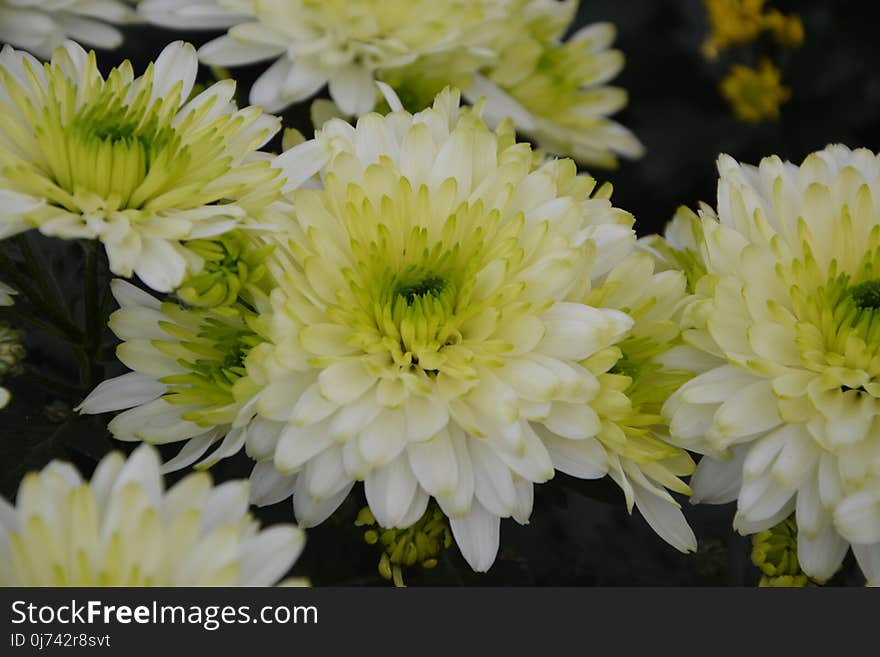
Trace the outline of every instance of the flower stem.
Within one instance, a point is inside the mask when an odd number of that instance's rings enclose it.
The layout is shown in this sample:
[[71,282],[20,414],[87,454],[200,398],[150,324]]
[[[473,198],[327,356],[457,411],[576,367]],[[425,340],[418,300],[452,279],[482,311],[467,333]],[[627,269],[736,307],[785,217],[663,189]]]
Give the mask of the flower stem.
[[102,317],[101,308],[104,305],[99,297],[100,293],[98,286],[98,246],[96,241],[90,240],[83,244],[85,253],[84,290],[85,316],[85,337],[83,343],[85,353],[84,366],[84,382],[91,390],[99,381],[103,374],[103,367],[98,364],[98,357],[101,335],[101,326],[100,321]]
[[[27,296],[34,308],[44,314],[66,338],[75,344],[81,340],[82,336],[81,330],[67,318],[54,306],[52,298],[44,298],[37,289],[33,288],[27,278],[21,274],[15,264],[4,251],[0,248],[0,267],[9,278],[13,285],[20,290]],[[37,283],[39,289],[47,293],[49,289],[41,268],[37,265],[36,260],[32,251],[22,249],[31,279]],[[26,254],[30,252],[30,259]]]

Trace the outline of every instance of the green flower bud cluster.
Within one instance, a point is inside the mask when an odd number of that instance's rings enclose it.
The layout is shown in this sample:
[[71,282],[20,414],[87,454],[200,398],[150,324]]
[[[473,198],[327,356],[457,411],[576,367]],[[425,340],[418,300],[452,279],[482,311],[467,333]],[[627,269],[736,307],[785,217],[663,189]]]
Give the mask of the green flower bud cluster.
[[433,502],[419,520],[406,529],[386,529],[379,526],[369,507],[364,507],[358,514],[355,525],[361,527],[369,527],[364,534],[365,541],[372,545],[381,545],[383,549],[378,568],[380,574],[387,580],[393,580],[396,586],[404,586],[402,576],[402,568],[418,565],[431,569],[437,565],[437,558],[442,550],[449,548],[453,541],[447,518]]
[[256,245],[241,231],[233,231],[211,239],[200,239],[187,242],[186,246],[204,260],[204,265],[199,272],[187,278],[175,293],[182,302],[195,307],[208,308],[232,305],[244,289],[259,282],[266,273],[265,260],[272,249],[271,245]]
[[[5,322],[0,322],[0,381],[4,376],[19,374],[22,368],[21,364],[26,352],[22,343],[23,333],[11,327]],[[10,392],[0,385],[0,409],[7,406],[11,397]]]
[[21,370],[21,364],[24,358],[26,352],[22,343],[23,333],[13,328],[5,322],[0,322],[0,377],[18,374]]
[[753,535],[751,557],[754,564],[763,574],[758,586],[765,587],[805,587],[820,586],[823,582],[811,578],[802,572],[797,555],[797,526],[793,515],[774,527]]

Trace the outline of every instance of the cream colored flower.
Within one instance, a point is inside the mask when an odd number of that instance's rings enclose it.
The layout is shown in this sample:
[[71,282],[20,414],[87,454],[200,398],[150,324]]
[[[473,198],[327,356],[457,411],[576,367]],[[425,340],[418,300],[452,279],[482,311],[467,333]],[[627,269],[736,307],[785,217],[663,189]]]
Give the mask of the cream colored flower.
[[570,156],[586,165],[608,168],[617,167],[618,157],[639,158],[645,150],[638,139],[626,128],[607,117],[625,107],[628,97],[625,90],[605,84],[623,69],[624,54],[609,48],[616,35],[616,27],[610,23],[598,23],[584,27],[563,42],[562,37],[569,27],[576,3],[523,0],[520,16],[525,24],[496,48],[500,52],[496,65],[474,76],[472,84],[465,89],[465,96],[473,102],[484,96],[487,100],[485,112],[488,120],[496,121],[504,117],[513,118],[519,131],[535,139],[539,147],[553,153]]
[[127,460],[119,452],[108,455],[99,464],[90,482],[84,481],[73,465],[55,460],[38,473],[27,474],[19,488],[15,507],[0,498],[0,586],[270,586],[282,578],[297,558],[304,544],[304,533],[293,525],[276,525],[262,531],[248,512],[248,482],[235,480],[214,487],[207,473],[190,474],[165,492],[154,447],[139,447]]
[[494,34],[505,30],[511,0],[259,0],[147,0],[140,4],[140,11],[149,21],[172,28],[201,29],[230,28],[227,34],[204,45],[199,52],[200,59],[208,65],[235,66],[270,60],[276,60],[256,82],[251,91],[251,101],[275,112],[310,97],[328,83],[330,94],[344,112],[350,115],[359,115],[372,110],[377,97],[373,80],[378,72],[410,64],[423,55],[447,52],[483,50]]
[[[163,465],[163,472],[170,472],[196,463],[195,468],[205,468],[240,451],[252,426],[254,396],[259,389],[247,374],[246,363],[249,352],[263,340],[249,327],[254,312],[242,303],[210,309],[186,308],[171,300],[163,303],[127,282],[116,279],[111,284],[113,295],[121,307],[110,316],[109,327],[123,341],[116,349],[118,359],[133,371],[102,383],[77,407],[80,412],[94,414],[124,410],[109,423],[108,430],[119,440],[163,444],[186,441],[177,456]],[[215,450],[205,456],[213,445]]]
[[0,125],[0,199],[5,201],[0,220],[0,237],[35,226],[45,234],[63,237],[99,239],[105,246],[112,272],[127,277],[136,274],[150,287],[161,292],[175,289],[188,270],[198,269],[202,262],[197,254],[181,245],[181,241],[207,237],[226,232],[246,221],[260,221],[260,213],[276,199],[283,180],[280,170],[270,165],[270,156],[256,151],[279,129],[278,120],[255,107],[238,110],[231,101],[235,86],[231,80],[219,82],[187,102],[196,74],[197,62],[193,46],[179,42],[167,46],[142,77],[135,78],[128,62],[113,70],[105,80],[98,71],[94,55],[68,41],[45,67],[25,53],[5,47],[0,55],[0,109],[6,119]]
[[700,254],[707,272],[695,285],[696,296],[684,313],[684,339],[720,363],[684,385],[665,405],[673,437],[682,446],[705,454],[691,482],[695,499],[712,503],[739,502],[734,526],[745,535],[771,528],[794,511],[798,528],[798,554],[804,573],[822,581],[835,572],[850,546],[869,581],[877,579],[880,568],[880,336],[875,315],[880,304],[880,169],[876,154],[837,145],[808,156],[800,166],[769,156],[756,167],[739,164],[726,155],[719,159],[718,215],[705,207],[701,212]]
[[583,300],[593,307],[618,309],[634,319],[633,327],[619,342],[592,355],[581,364],[597,377],[601,390],[589,404],[598,415],[599,427],[594,438],[583,440],[563,440],[557,437],[547,438],[556,469],[583,478],[610,475],[623,490],[629,511],[635,505],[651,526],[662,538],[681,551],[696,551],[697,542],[676,501],[666,489],[690,495],[690,487],[680,478],[693,472],[695,464],[687,452],[670,444],[668,426],[659,412],[668,397],[703,366],[698,352],[682,344],[679,327],[679,315],[687,299],[687,279],[683,273],[674,269],[656,272],[653,257],[647,252],[636,252],[628,256],[597,282]]
[[[457,92],[440,93],[432,107],[415,115],[402,110],[396,97],[389,93],[390,115],[364,115],[355,128],[340,120],[330,121],[316,137],[281,156],[302,170],[319,170],[319,185],[292,193],[297,226],[285,248],[277,247],[268,263],[277,285],[268,296],[273,307],[253,324],[274,346],[249,357],[249,375],[261,387],[254,411],[277,426],[277,438],[249,449],[260,461],[251,477],[257,503],[274,502],[292,493],[297,519],[307,527],[321,522],[335,510],[357,481],[363,480],[370,509],[381,527],[403,529],[419,519],[433,496],[448,517],[461,552],[476,571],[488,570],[496,557],[501,517],[528,522],[534,485],[552,478],[557,442],[593,441],[603,424],[593,404],[601,403],[602,384],[585,362],[626,336],[634,321],[625,312],[583,304],[592,279],[599,279],[633,248],[632,216],[610,205],[608,186],[596,191],[593,179],[578,176],[572,160],[552,160],[536,165],[529,144],[516,143],[509,122],[492,133],[475,110],[460,109]],[[595,478],[605,463],[597,462],[587,475]],[[590,455],[603,459],[599,446]]]
[[48,59],[56,47],[69,39],[94,47],[109,49],[118,47],[123,41],[123,34],[111,24],[125,24],[137,21],[137,14],[126,0],[0,0],[0,42],[5,42],[29,51],[41,58]]

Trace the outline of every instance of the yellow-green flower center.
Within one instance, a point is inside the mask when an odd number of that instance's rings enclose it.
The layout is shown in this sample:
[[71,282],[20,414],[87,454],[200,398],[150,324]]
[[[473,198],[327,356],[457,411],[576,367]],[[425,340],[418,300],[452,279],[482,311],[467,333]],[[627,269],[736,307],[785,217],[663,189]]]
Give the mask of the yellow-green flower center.
[[875,309],[880,308],[880,278],[863,282],[850,288],[850,294],[856,306],[861,309]]
[[160,351],[174,358],[189,371],[185,373],[166,376],[160,380],[169,387],[163,399],[173,404],[196,406],[200,408],[181,415],[183,419],[205,425],[221,423],[217,415],[225,417],[228,407],[236,401],[235,386],[246,375],[245,360],[251,349],[261,342],[261,338],[248,326],[247,319],[249,312],[244,307],[236,308],[223,307],[212,311],[205,311],[197,328],[191,329],[164,321],[159,325],[176,340],[154,341],[153,345]]
[[[517,246],[517,236],[524,226],[521,214],[503,222],[498,210],[486,211],[481,203],[459,205],[440,225],[424,225],[431,212],[427,189],[413,190],[406,179],[401,179],[393,199],[383,199],[383,207],[376,208],[352,187],[338,196],[348,197],[346,222],[355,266],[340,271],[348,287],[328,314],[334,321],[353,330],[349,343],[387,363],[386,354],[399,370],[434,376],[441,372],[470,377],[474,372],[474,354],[463,345],[465,325],[483,312],[510,304],[523,288],[517,280],[505,281],[489,294],[479,288],[483,278],[496,273],[495,267],[517,267],[524,254]],[[503,346],[480,342],[480,355],[489,358]],[[455,180],[450,180],[435,194],[448,197],[455,193]],[[525,302],[509,310],[518,314],[528,311],[531,305]],[[331,192],[337,192],[332,175],[327,182]]]
[[404,298],[408,306],[415,302],[416,298],[435,297],[439,296],[447,286],[447,282],[445,278],[424,271],[420,268],[414,267],[397,276],[394,293],[397,297]]
[[156,116],[139,116],[131,113],[121,97],[104,92],[78,112],[68,127],[59,126],[65,136],[66,142],[62,148],[50,147],[45,150],[53,181],[64,189],[74,194],[93,193],[103,198],[115,196],[120,207],[139,208],[146,199],[145,194],[133,195],[147,177],[162,151],[174,144],[174,130],[168,126],[160,126]]

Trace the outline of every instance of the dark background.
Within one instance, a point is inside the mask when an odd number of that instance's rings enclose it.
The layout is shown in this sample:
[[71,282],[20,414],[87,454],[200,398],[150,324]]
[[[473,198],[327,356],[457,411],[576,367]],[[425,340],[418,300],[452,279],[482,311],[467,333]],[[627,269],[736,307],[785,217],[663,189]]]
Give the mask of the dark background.
[[[717,61],[707,62],[699,52],[708,31],[702,0],[582,0],[576,26],[607,19],[618,25],[617,46],[627,54],[627,66],[614,83],[630,91],[630,106],[616,117],[638,135],[648,152],[641,160],[623,163],[617,171],[590,171],[597,179],[614,182],[614,203],[634,213],[640,235],[660,231],[678,205],[715,200],[715,159],[721,151],[752,164],[770,153],[798,162],[810,152],[833,142],[877,150],[880,133],[880,78],[876,71],[880,53],[871,3],[846,0],[771,2],[783,12],[798,11],[805,25],[805,43],[798,50],[780,50],[768,39],[723,53]],[[472,574],[455,547],[446,552],[435,570],[412,569],[405,572],[407,584],[478,585],[755,585],[760,576],[749,559],[750,543],[730,530],[733,507],[684,506],[701,546],[695,555],[682,555],[659,539],[638,515],[627,515],[621,493],[610,480],[580,481],[559,474],[552,482],[536,488],[535,507],[529,527],[503,521],[500,556],[488,575]],[[22,326],[22,314],[40,313],[21,298],[13,309],[0,309],[0,317],[27,330],[27,372],[3,382],[13,393],[13,401],[0,415],[0,494],[11,500],[23,474],[56,458],[72,460],[88,475],[99,458],[112,448],[129,450],[134,446],[113,441],[104,428],[111,417],[79,417],[70,411],[101,378],[123,372],[113,356],[114,337],[105,331],[100,345],[69,346],[35,325]],[[314,584],[386,584],[377,574],[378,549],[365,543],[353,520],[364,499],[359,489],[324,525],[310,530],[306,549],[293,571],[310,577]],[[716,88],[732,62],[755,65],[761,56],[769,56],[782,70],[783,83],[792,89],[792,99],[782,106],[780,121],[752,124],[736,120]],[[52,288],[75,322],[85,324],[82,245],[32,235],[3,242],[2,249],[15,263],[22,262],[22,247],[28,245],[53,275]],[[118,51],[99,53],[102,69],[130,57],[139,73],[170,41],[181,38],[201,44],[219,33],[180,33],[145,27],[128,28],[126,42]],[[243,454],[214,466],[215,480],[248,476],[251,462]],[[311,136],[307,102],[284,113],[285,124]],[[292,522],[291,505],[287,502],[254,511],[263,522]],[[232,70],[240,85],[240,101],[265,64]],[[862,583],[850,559],[833,583]],[[88,360],[97,365],[86,373],[83,363]]]

